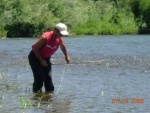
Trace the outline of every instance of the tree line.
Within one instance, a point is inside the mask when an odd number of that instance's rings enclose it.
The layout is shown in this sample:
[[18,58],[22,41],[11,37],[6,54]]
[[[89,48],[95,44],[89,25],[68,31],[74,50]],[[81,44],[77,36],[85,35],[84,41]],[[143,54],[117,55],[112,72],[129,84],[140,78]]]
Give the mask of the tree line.
[[71,35],[102,35],[131,34],[146,34],[150,33],[150,1],[140,0],[12,0],[14,1],[8,0],[0,0],[0,37],[36,37],[44,31],[48,30],[52,30],[58,22],[62,22],[66,24]]

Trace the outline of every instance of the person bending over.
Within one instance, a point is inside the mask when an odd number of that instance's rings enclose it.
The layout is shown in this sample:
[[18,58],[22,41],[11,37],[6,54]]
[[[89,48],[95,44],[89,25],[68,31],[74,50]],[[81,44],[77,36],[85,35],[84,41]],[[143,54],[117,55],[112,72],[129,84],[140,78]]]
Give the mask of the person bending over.
[[55,91],[54,90],[54,86],[52,81],[51,68],[51,64],[50,59],[51,57],[56,51],[59,47],[59,45],[62,51],[65,56],[65,59],[68,64],[70,62],[70,58],[67,52],[67,50],[64,42],[62,37],[66,35],[68,35],[67,28],[67,26],[66,25],[62,23],[58,23],[53,31],[44,32],[38,39],[36,43],[32,45],[32,49],[29,54],[28,56],[29,62],[30,65],[32,70],[34,79],[33,86],[33,92],[40,92],[42,91],[43,83],[44,83],[46,93],[47,92]]

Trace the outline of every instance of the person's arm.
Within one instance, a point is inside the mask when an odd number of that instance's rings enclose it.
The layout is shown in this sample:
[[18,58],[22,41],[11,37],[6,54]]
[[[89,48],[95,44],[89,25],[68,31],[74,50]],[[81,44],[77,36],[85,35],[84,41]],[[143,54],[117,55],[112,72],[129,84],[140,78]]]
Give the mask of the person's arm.
[[66,46],[65,45],[63,41],[64,40],[61,40],[60,45],[62,51],[65,56],[65,59],[68,64],[70,62],[70,58],[67,52]]
[[40,54],[39,49],[43,47],[42,46],[46,43],[46,39],[45,36],[42,35],[38,40],[32,49],[35,55],[39,61],[40,61],[41,65],[46,67],[47,65],[47,64],[43,58],[42,58]]

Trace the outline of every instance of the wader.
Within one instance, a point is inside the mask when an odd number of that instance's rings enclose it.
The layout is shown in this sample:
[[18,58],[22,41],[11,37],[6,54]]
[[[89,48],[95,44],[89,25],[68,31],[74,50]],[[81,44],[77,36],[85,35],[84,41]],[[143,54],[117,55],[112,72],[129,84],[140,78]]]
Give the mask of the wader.
[[45,90],[46,92],[53,91],[54,91],[54,87],[52,82],[51,73],[51,67],[50,58],[47,58],[43,59],[47,62],[48,66],[47,67],[43,67],[40,62],[34,54],[32,50],[31,51],[28,57],[29,61],[29,63],[31,67],[33,74],[34,79],[33,86],[33,92],[41,92],[42,90],[43,84],[44,82]]

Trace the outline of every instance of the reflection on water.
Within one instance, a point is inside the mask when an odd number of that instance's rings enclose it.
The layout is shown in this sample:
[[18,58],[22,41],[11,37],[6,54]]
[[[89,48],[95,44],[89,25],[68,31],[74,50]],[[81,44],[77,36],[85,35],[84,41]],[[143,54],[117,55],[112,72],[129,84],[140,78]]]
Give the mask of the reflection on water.
[[[53,80],[55,87],[55,93],[48,93],[43,92],[37,94],[32,92],[32,86],[33,78],[31,70],[28,61],[27,57],[32,45],[37,39],[0,39],[0,108],[0,113],[9,113],[7,112],[16,113],[111,113],[133,113],[137,112],[144,113],[148,113],[150,110],[149,106],[150,100],[150,88],[149,90],[150,82],[150,53],[149,55],[150,48],[149,46],[150,40],[149,36],[142,36],[96,36],[92,37],[86,36],[87,37],[66,38],[64,39],[68,48],[68,51],[71,57],[71,63],[67,65],[65,62],[64,57],[60,50],[52,57],[51,62],[53,63],[52,70],[53,76]],[[145,103],[132,104],[129,102],[133,99],[143,99]],[[128,100],[128,103],[122,103],[122,98]],[[111,102],[116,99],[120,101],[113,103]]]

